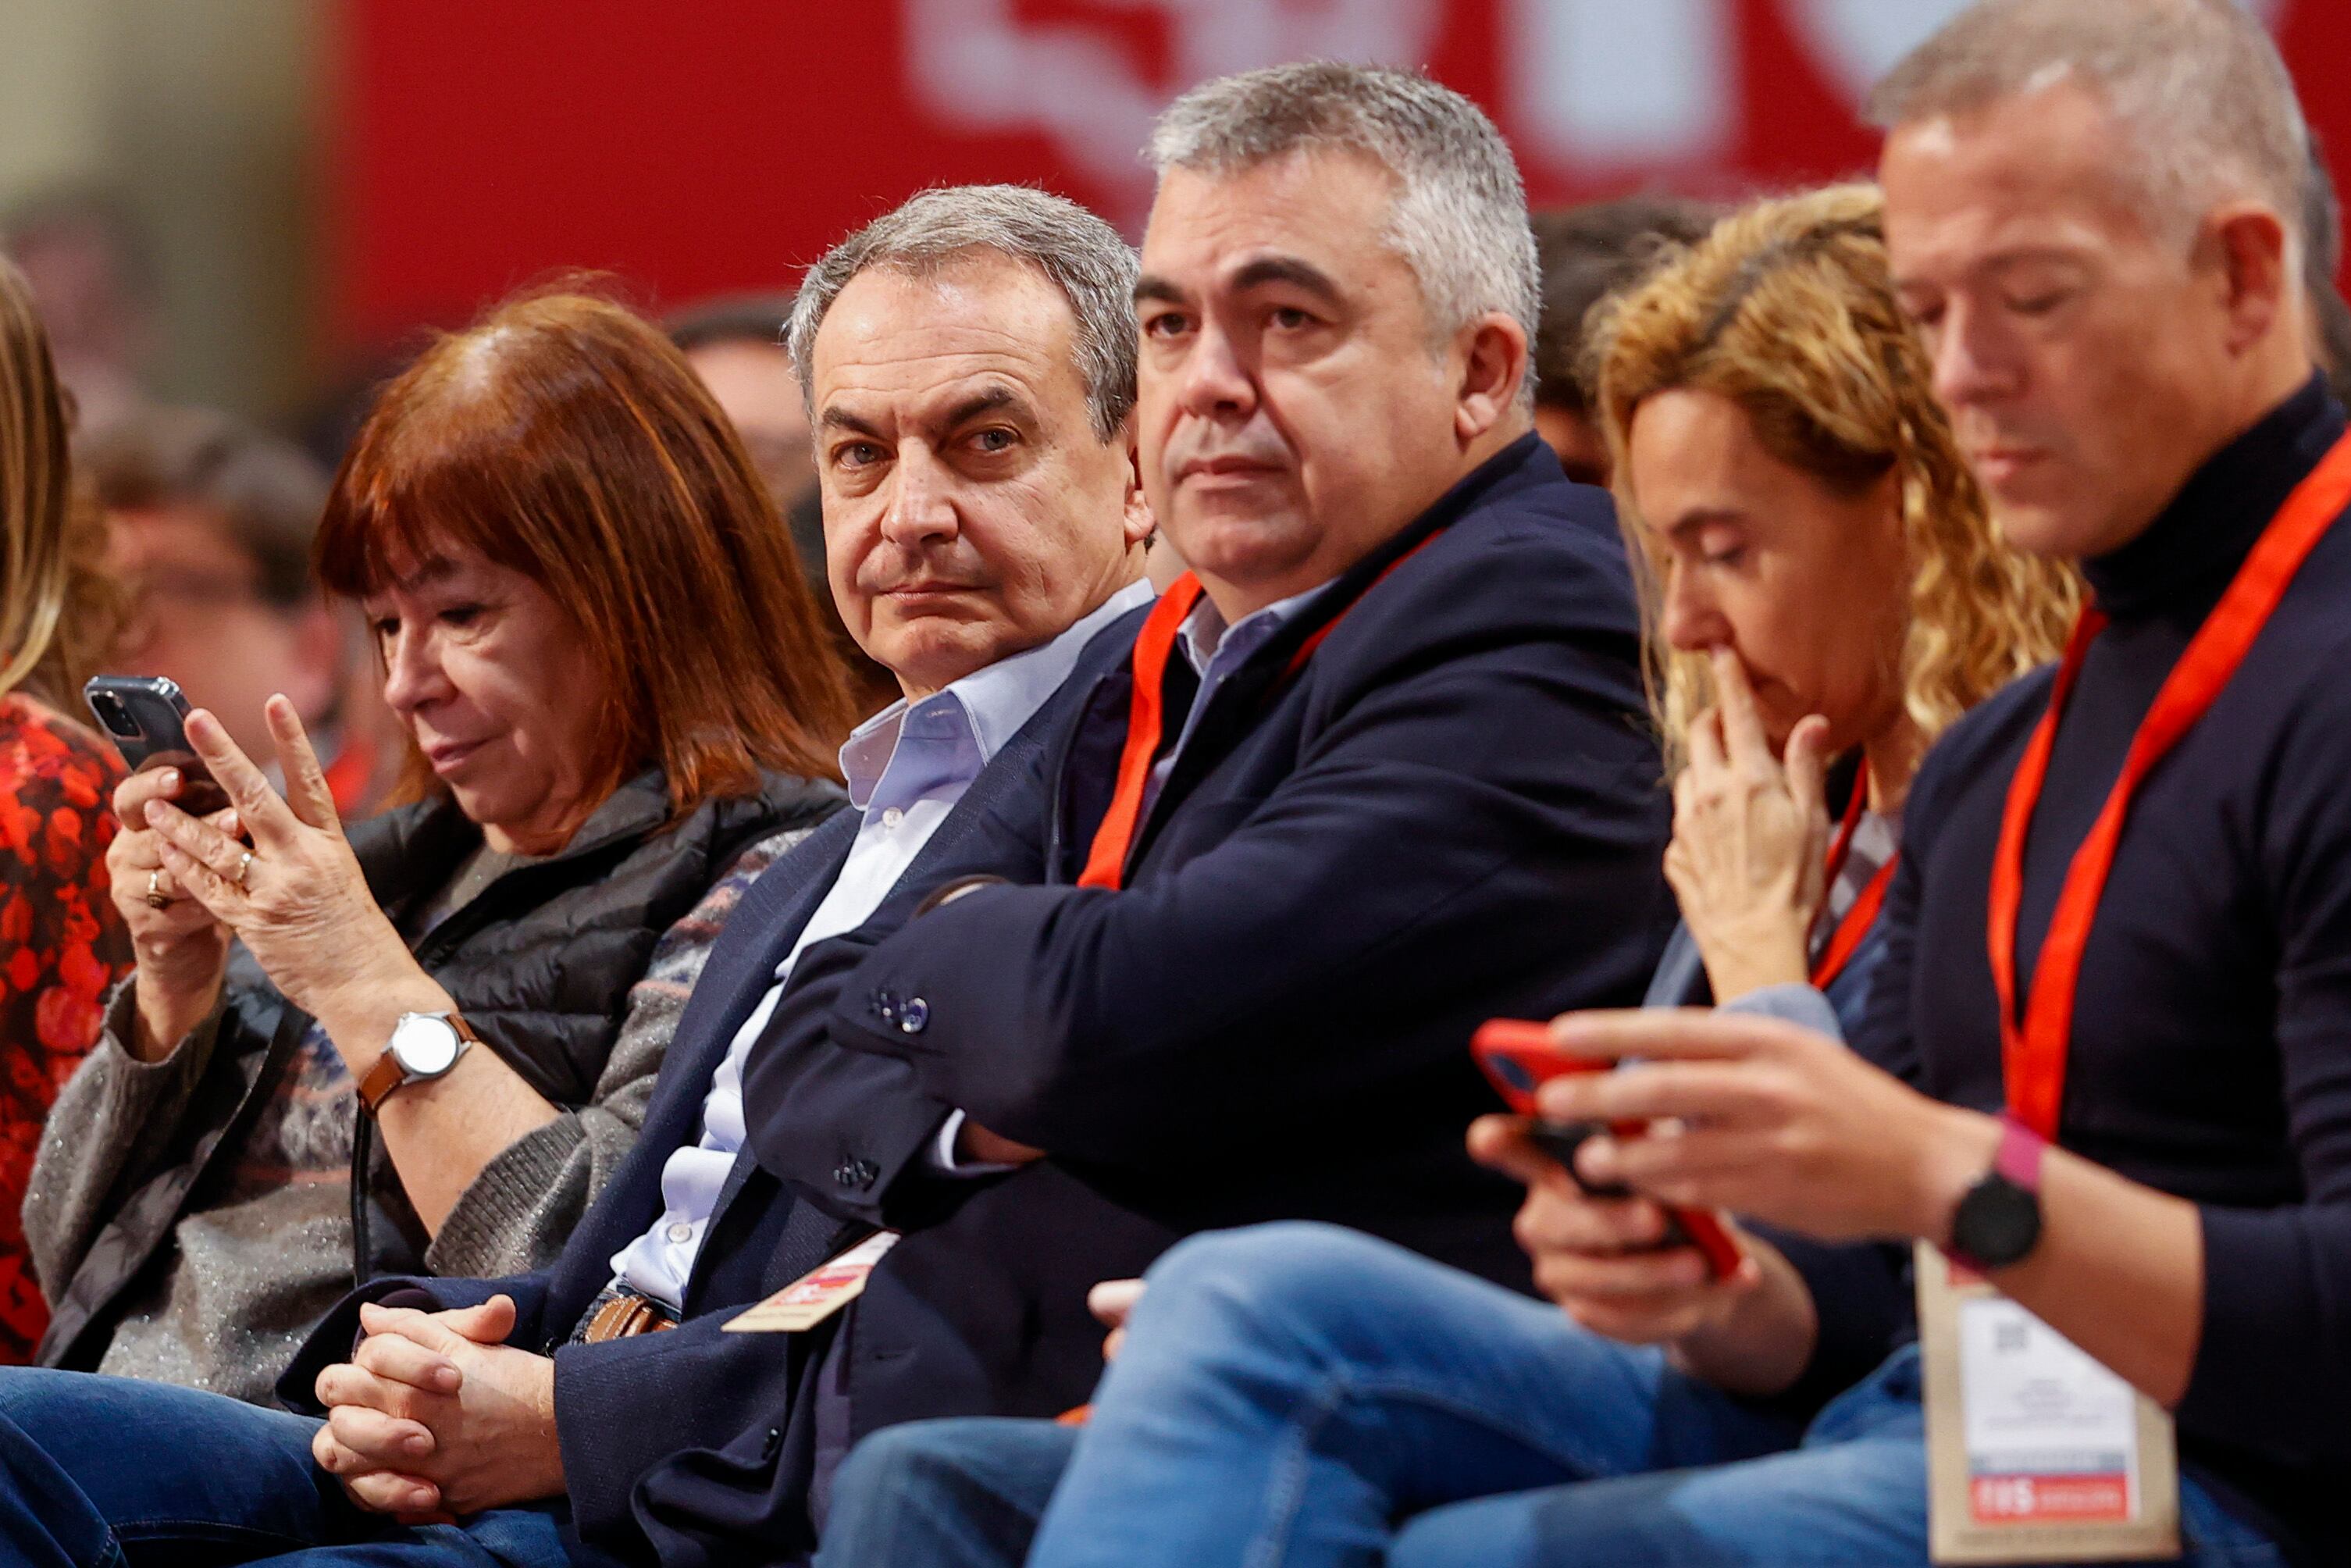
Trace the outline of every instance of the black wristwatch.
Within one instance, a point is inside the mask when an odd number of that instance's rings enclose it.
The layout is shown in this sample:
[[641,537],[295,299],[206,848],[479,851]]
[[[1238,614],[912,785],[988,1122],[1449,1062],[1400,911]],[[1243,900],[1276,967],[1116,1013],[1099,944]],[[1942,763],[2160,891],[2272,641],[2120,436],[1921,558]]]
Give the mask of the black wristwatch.
[[1949,1252],[1955,1261],[1980,1272],[2013,1266],[2029,1256],[2040,1239],[2043,1222],[2039,1194],[2041,1161],[2048,1145],[2018,1120],[2002,1116],[2003,1135],[1991,1170],[1964,1194],[1954,1214]]

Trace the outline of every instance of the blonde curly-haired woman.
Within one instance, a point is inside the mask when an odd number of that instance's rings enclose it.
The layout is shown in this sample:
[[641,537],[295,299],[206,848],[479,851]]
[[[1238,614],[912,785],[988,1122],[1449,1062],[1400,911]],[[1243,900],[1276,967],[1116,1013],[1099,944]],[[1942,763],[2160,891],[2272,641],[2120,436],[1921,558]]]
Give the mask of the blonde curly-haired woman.
[[1644,594],[1653,697],[1675,779],[1676,832],[1665,866],[1685,918],[1651,987],[1653,1005],[1701,1005],[1778,983],[1817,983],[1848,1022],[1857,1017],[1879,954],[1874,918],[1894,865],[1903,801],[1919,758],[1949,724],[2009,680],[2058,655],[2080,595],[2071,570],[2020,554],[2000,539],[1931,385],[1928,357],[1889,289],[1876,188],[1857,183],[1750,205],[1606,308],[1593,333],[1599,413],[1614,454],[1620,520]]

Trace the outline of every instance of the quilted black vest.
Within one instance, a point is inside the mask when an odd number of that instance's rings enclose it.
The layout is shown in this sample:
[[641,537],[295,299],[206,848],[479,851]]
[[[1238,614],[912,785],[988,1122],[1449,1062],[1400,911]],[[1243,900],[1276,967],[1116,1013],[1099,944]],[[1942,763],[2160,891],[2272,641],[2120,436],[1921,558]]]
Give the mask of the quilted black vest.
[[[770,773],[758,796],[709,801],[664,831],[669,809],[664,778],[655,770],[632,779],[596,810],[559,854],[510,870],[430,931],[413,950],[422,967],[447,989],[468,1021],[527,1083],[560,1110],[574,1110],[591,1102],[626,1009],[628,989],[645,974],[655,945],[751,843],[786,829],[815,826],[843,803],[837,789]],[[396,925],[441,890],[482,841],[479,831],[445,800],[392,811],[352,831],[352,844],[379,903]],[[427,1234],[412,1211],[369,1121],[359,1117],[351,1187],[356,1278],[423,1271]]]

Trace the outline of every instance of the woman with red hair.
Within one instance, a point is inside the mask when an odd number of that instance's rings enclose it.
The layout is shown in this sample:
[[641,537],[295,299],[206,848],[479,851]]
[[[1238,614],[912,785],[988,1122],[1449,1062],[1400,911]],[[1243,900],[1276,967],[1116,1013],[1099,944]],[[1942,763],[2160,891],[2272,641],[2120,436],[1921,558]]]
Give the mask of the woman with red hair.
[[267,705],[284,797],[202,709],[188,718],[190,741],[230,797],[228,810],[201,820],[172,802],[187,782],[170,770],[133,776],[115,797],[126,828],[109,853],[117,901],[131,927],[138,969],[110,1007],[104,1040],[62,1098],[45,1142],[27,1228],[58,1305],[42,1362],[267,1397],[285,1354],[354,1277],[421,1270],[499,1276],[549,1260],[632,1145],[684,998],[741,885],[841,803],[830,757],[850,722],[845,685],[782,526],[731,427],[665,338],[616,304],[572,293],[521,298],[432,347],[384,392],[337,477],[316,545],[322,580],[363,607],[384,672],[384,697],[411,738],[406,805],[345,832],[290,703]]

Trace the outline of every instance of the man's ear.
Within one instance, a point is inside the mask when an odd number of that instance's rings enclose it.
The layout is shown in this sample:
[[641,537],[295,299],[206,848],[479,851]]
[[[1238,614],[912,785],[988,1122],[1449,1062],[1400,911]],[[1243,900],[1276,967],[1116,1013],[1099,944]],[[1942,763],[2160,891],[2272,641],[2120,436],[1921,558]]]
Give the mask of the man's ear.
[[1124,536],[1130,549],[1147,544],[1156,528],[1155,517],[1144,487],[1134,414],[1130,411],[1122,430],[1127,472],[1123,520]]
[[1457,392],[1456,434],[1460,444],[1467,447],[1497,427],[1516,410],[1527,367],[1530,350],[1526,331],[1516,319],[1499,311],[1487,312],[1462,329],[1456,343],[1460,372]]
[[2300,294],[2302,286],[2283,223],[2271,208],[2256,203],[2237,203],[2220,208],[2205,220],[2206,249],[2219,263],[2230,321],[2227,341],[2231,353],[2240,353],[2262,340]]

